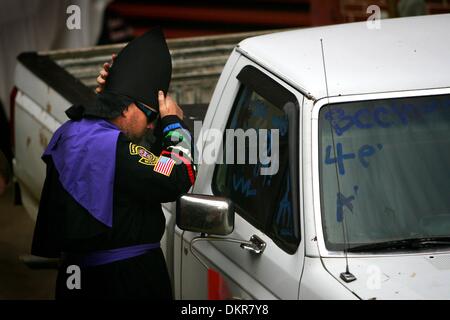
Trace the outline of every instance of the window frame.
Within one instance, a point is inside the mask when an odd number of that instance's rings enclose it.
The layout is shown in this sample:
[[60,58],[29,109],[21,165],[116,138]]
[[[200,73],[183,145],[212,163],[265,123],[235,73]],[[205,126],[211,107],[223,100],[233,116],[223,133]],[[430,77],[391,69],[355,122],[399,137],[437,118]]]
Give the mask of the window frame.
[[[225,130],[230,128],[232,120],[232,116],[236,110],[246,88],[256,93],[276,106],[284,105],[284,108],[279,108],[285,113],[288,118],[288,144],[289,148],[288,163],[288,167],[279,168],[282,170],[289,170],[292,208],[295,242],[288,242],[277,236],[271,229],[275,214],[275,210],[268,215],[264,221],[260,221],[247,213],[247,212],[231,199],[235,206],[236,211],[240,216],[254,227],[261,231],[274,241],[274,243],[284,251],[291,255],[295,253],[301,241],[300,205],[299,168],[299,152],[300,148],[299,143],[299,114],[300,110],[298,100],[295,94],[275,80],[252,65],[246,65],[241,70],[236,77],[239,82],[239,88],[228,117],[224,132],[223,141],[225,141]],[[215,164],[211,185],[211,190],[214,195],[223,196],[221,192],[217,189],[217,179],[219,167],[227,164]],[[281,189],[277,196],[277,200],[280,200]]]

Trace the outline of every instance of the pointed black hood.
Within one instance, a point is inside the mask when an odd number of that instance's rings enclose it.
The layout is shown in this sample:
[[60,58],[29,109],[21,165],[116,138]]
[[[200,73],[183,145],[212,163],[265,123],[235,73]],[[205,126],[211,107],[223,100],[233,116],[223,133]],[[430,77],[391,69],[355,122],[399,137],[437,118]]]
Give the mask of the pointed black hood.
[[158,27],[131,41],[119,52],[110,69],[103,92],[96,97],[95,103],[87,105],[75,105],[66,110],[67,116],[73,120],[79,120],[83,118],[92,117],[107,119],[112,119],[120,115],[127,106],[134,101],[142,102],[159,111],[158,99],[157,96],[158,90],[162,90],[166,95],[168,90],[170,82],[172,69],[171,58],[162,30]]
[[171,58],[169,50],[162,31],[159,27],[153,29],[132,41],[119,52],[109,72],[104,91],[126,96],[144,103],[158,110],[158,90],[162,90],[166,95],[168,90],[170,82],[172,69]]

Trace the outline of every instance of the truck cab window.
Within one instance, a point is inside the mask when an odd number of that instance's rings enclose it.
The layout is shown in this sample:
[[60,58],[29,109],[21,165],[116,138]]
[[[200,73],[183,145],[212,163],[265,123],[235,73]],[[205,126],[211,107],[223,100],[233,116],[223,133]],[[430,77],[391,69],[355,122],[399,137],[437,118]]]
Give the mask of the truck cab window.
[[216,165],[213,181],[213,190],[215,194],[227,197],[233,201],[239,214],[254,226],[268,235],[284,250],[288,252],[295,252],[299,241],[297,213],[293,206],[293,196],[289,166],[289,118],[283,108],[288,102],[295,103],[295,97],[289,91],[255,69],[251,70],[258,73],[258,77],[264,77],[264,81],[259,81],[252,75],[255,84],[245,82],[245,78],[241,79],[242,84],[237,96],[224,133],[223,156],[223,164]]

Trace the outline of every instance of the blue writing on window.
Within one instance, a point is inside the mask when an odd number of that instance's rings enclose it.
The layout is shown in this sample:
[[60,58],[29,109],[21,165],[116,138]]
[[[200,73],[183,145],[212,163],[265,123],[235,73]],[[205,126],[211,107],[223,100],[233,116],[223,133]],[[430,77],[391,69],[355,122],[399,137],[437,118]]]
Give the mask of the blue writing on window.
[[342,144],[337,142],[336,147],[336,156],[335,158],[331,158],[332,146],[328,146],[326,147],[326,151],[325,164],[333,164],[337,163],[338,167],[339,174],[344,175],[345,173],[344,160],[353,159],[355,158],[355,154],[353,153],[344,154],[342,148]]
[[293,236],[293,223],[292,208],[289,196],[290,192],[290,180],[288,175],[287,179],[287,183],[286,190],[280,203],[277,211],[275,220],[279,230],[279,234],[283,236]]
[[353,211],[353,206],[352,201],[356,199],[353,195],[349,197],[345,197],[342,193],[337,193],[336,210],[336,216],[337,222],[341,222],[343,221],[344,207],[347,207],[352,213]]
[[[336,150],[334,151],[332,146],[330,145],[326,147],[325,158],[325,164],[330,165],[328,164],[333,164],[337,163],[338,167],[338,171],[340,175],[345,175],[345,169],[344,160],[355,159],[356,157],[355,153],[343,153],[343,147],[341,143],[336,143]],[[369,163],[368,158],[374,156],[377,150],[374,146],[370,145],[364,145],[360,147],[357,153],[358,157],[357,157],[361,164],[365,168],[369,168]],[[377,144],[376,146],[380,151],[383,147],[382,144]],[[336,158],[332,157],[332,153],[336,152]]]
[[245,197],[255,196],[256,194],[256,190],[252,188],[251,181],[252,180],[247,180],[243,177],[237,177],[237,176],[233,174],[233,189],[238,192],[242,193]]

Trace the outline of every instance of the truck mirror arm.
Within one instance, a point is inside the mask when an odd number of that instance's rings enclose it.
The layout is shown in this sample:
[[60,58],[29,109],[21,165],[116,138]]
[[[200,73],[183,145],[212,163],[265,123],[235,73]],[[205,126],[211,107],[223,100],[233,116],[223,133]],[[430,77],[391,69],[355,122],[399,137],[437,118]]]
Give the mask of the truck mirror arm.
[[209,269],[209,267],[195,251],[196,249],[193,247],[194,243],[201,241],[210,241],[229,242],[236,243],[240,244],[240,247],[251,252],[255,254],[262,254],[266,247],[266,243],[262,239],[255,235],[252,236],[249,241],[231,238],[225,238],[213,236],[205,236],[203,233],[201,236],[195,237],[191,240],[190,245],[190,251],[193,256],[207,269]]

